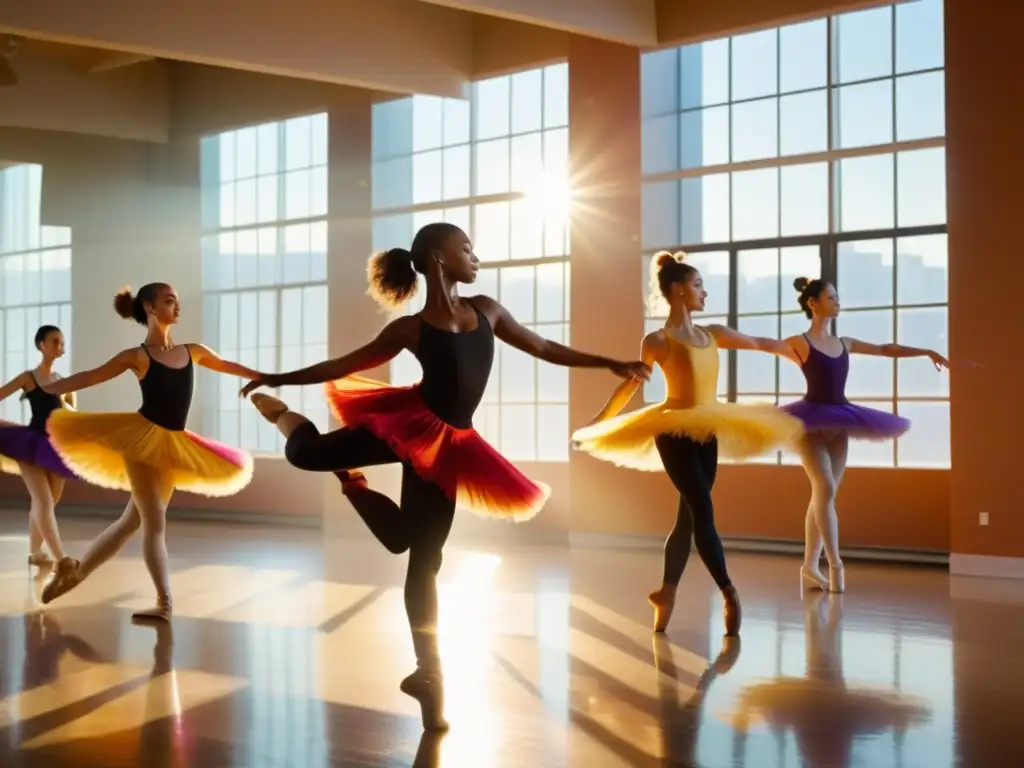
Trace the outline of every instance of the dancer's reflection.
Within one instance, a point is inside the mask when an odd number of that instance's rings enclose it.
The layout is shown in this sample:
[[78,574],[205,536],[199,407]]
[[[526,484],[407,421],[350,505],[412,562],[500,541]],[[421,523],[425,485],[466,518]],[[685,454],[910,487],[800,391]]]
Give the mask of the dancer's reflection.
[[762,719],[780,732],[791,728],[806,764],[845,768],[853,764],[853,742],[860,737],[892,731],[903,732],[930,719],[931,709],[922,700],[891,691],[846,685],[842,664],[840,619],[842,615],[842,596],[819,593],[805,597],[806,678],[779,677],[769,682],[753,685],[740,692],[734,726],[744,732],[750,723]]
[[699,680],[693,694],[684,702],[679,699],[678,673],[672,655],[671,644],[663,634],[654,634],[653,650],[658,679],[659,698],[661,705],[661,728],[663,760],[672,765],[694,766],[698,764],[695,755],[697,741],[705,696],[712,682],[720,675],[727,674],[737,662],[741,649],[740,636],[726,636],[718,656],[706,669]]
[[187,756],[181,754],[181,709],[177,678],[173,666],[173,655],[174,639],[172,624],[132,621],[138,626],[155,628],[156,638],[153,655],[154,661],[146,687],[145,699],[139,743],[139,765],[151,765],[155,755],[165,755],[168,765],[179,765],[179,760],[188,765]]
[[25,651],[22,672],[22,690],[26,691],[56,682],[60,676],[60,664],[66,653],[85,661],[94,663],[102,660],[100,654],[82,638],[65,632],[56,616],[45,612],[35,612],[24,615]]

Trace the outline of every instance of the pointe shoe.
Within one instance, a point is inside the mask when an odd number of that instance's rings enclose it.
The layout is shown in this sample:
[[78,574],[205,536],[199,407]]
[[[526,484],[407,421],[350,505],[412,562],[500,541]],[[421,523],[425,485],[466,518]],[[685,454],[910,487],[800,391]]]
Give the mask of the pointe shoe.
[[742,619],[742,609],[737,590],[734,586],[730,586],[721,591],[725,602],[724,619],[727,636],[739,636]]
[[345,470],[339,470],[334,473],[341,483],[343,494],[348,494],[352,489],[358,487],[367,488],[367,481],[365,476],[362,472]]
[[820,590],[827,591],[830,585],[829,580],[815,567],[805,565],[801,567],[800,572],[802,586],[815,590]]
[[41,568],[49,568],[53,566],[55,562],[46,552],[29,553],[27,561],[29,566],[35,566]]
[[828,591],[836,593],[841,593],[845,592],[845,570],[843,564],[840,563],[837,567],[829,566],[829,582]]
[[68,592],[82,582],[84,578],[79,569],[79,561],[69,557],[63,557],[56,565],[41,593],[41,601],[46,604]]
[[421,716],[423,728],[428,731],[445,731],[449,729],[449,724],[443,715],[444,700],[443,693],[443,678],[441,672],[419,668],[400,683],[400,690],[418,701],[421,707]]
[[250,395],[250,400],[264,418],[273,425],[288,409],[287,405],[281,400],[265,393],[254,393]]
[[172,617],[172,602],[170,596],[158,597],[156,606],[152,608],[133,612],[132,617],[133,621],[145,622],[150,621],[155,621],[170,622]]
[[665,583],[660,589],[651,593],[648,598],[649,602],[655,611],[653,626],[653,631],[657,633],[665,632],[670,621],[674,609],[676,598],[676,587]]

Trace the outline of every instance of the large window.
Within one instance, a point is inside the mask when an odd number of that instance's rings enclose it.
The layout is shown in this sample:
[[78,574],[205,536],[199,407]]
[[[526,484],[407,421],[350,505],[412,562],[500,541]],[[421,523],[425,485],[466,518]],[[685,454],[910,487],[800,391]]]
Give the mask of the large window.
[[[203,138],[201,148],[203,249],[204,337],[225,357],[264,371],[287,370],[317,362],[327,357],[327,114],[317,114],[230,131]],[[239,380],[204,370],[201,387],[204,431],[229,444],[260,452],[282,451],[284,439],[249,406],[243,407],[237,396]],[[326,404],[319,387],[282,389],[281,396],[294,408],[306,414],[323,429],[327,426]]]
[[[0,169],[0,381],[5,382],[24,371],[39,365],[40,355],[34,344],[34,335],[41,324],[52,324],[61,328],[65,339],[65,356],[54,363],[54,371],[66,376],[70,371],[72,323],[71,308],[71,233],[70,228],[43,226],[40,221],[43,167],[39,165],[23,164]],[[4,401],[0,410],[0,417],[17,422],[27,422],[31,415],[28,403],[15,395]]]
[[[784,337],[806,330],[807,320],[799,313],[791,283],[797,276],[824,277],[837,285],[844,309],[834,331],[880,344],[891,341],[947,352],[947,286],[942,0],[916,0],[644,55],[642,79],[644,200],[643,243],[646,259],[659,248],[688,250],[709,287],[708,322],[723,322],[751,334]],[[851,400],[912,418],[915,429],[895,443],[852,443],[850,455],[852,465],[949,467],[949,378],[934,372],[927,360],[896,361],[858,356],[853,359],[847,393]],[[797,367],[756,352],[724,354],[721,393],[730,400],[784,403],[801,397],[805,387]],[[663,391],[658,385],[647,388],[648,399],[658,399]],[[662,319],[648,311],[648,326],[657,326]],[[795,461],[793,456],[778,456],[770,461]]]
[[[565,63],[473,83],[470,101],[417,96],[375,105],[373,120],[373,242],[375,251],[397,246],[408,247],[417,228],[432,221],[445,220],[462,227],[470,235],[482,264],[476,285],[465,290],[466,295],[485,294],[500,300],[521,323],[548,338],[568,344],[569,310],[568,68]],[[488,389],[474,422],[479,430],[508,457],[515,460],[566,461],[568,457],[568,370],[532,360],[506,345],[499,345]],[[392,364],[392,381],[403,385],[419,380],[419,365],[410,354],[403,354]]]

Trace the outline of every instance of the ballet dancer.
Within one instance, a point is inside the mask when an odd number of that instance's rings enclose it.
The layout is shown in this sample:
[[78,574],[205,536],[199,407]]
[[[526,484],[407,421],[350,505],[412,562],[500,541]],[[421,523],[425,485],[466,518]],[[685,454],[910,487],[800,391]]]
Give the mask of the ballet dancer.
[[[21,399],[29,401],[31,417],[28,426],[0,422],[0,470],[13,474],[20,474],[31,498],[29,521],[29,565],[47,569],[65,557],[55,515],[55,507],[62,495],[66,480],[76,476],[54,449],[46,433],[46,423],[52,412],[66,405],[73,408],[75,403],[74,393],[63,396],[47,394],[41,387],[60,377],[52,369],[54,362],[64,355],[64,341],[62,331],[54,325],[41,325],[34,336],[34,344],[43,356],[37,368],[20,373],[0,389],[0,402],[21,389]],[[42,550],[44,542],[49,552]]]
[[52,577],[43,590],[42,601],[47,604],[77,585],[101,564],[113,556],[142,525],[143,557],[157,592],[156,608],[135,613],[133,618],[170,621],[172,610],[165,535],[167,505],[175,489],[212,496],[229,496],[247,486],[252,474],[252,458],[246,453],[185,430],[193,393],[195,364],[228,375],[251,378],[262,374],[224,359],[202,344],[175,344],[170,334],[180,315],[180,299],[172,287],[163,283],[148,283],[135,296],[126,288],[113,299],[117,314],[148,328],[143,344],[120,352],[103,365],[44,386],[50,394],[61,395],[100,384],[130,370],[138,377],[143,401],[139,412],[105,413],[55,412],[47,424],[51,440],[68,465],[81,477],[103,487],[131,490],[132,498],[121,517],[93,540],[80,562],[67,557],[59,561]]
[[[606,368],[621,377],[647,379],[651,369],[641,362],[621,362],[580,352],[545,339],[519,325],[502,305],[487,296],[460,298],[457,285],[475,282],[479,263],[468,236],[449,223],[431,223],[418,230],[410,249],[394,248],[374,256],[369,263],[370,294],[385,308],[395,309],[411,298],[417,289],[417,273],[425,276],[427,293],[423,311],[391,321],[372,342],[347,355],[292,372],[264,376],[248,383],[240,393],[243,397],[258,387],[327,383],[328,402],[343,428],[321,435],[313,423],[268,394],[252,394],[253,405],[287,437],[285,455],[291,464],[307,471],[334,471],[342,482],[342,490],[371,531],[391,553],[409,552],[405,590],[405,602],[418,669],[401,683],[401,690],[419,701],[426,730],[444,729],[441,665],[436,640],[437,613],[437,576],[457,504],[483,516],[522,522],[535,516],[546,501],[550,490],[528,479],[475,432],[471,419],[483,395],[492,366],[495,337],[539,359],[561,366]],[[424,372],[420,383],[410,387],[393,387],[352,374],[383,364],[407,348],[417,357]],[[399,462],[404,466],[400,504],[369,488],[357,468]]]
[[665,301],[669,312],[663,328],[644,336],[641,346],[642,362],[662,368],[668,388],[665,401],[620,415],[641,383],[633,378],[621,383],[593,421],[573,433],[573,446],[598,458],[632,469],[666,472],[680,494],[676,522],[665,543],[663,585],[648,597],[654,611],[654,631],[665,632],[674,608],[676,594],[694,539],[699,555],[724,597],[726,635],[738,635],[742,619],[739,595],[728,574],[724,552],[715,524],[711,493],[716,475],[719,454],[738,460],[767,453],[795,441],[801,432],[801,421],[772,406],[718,402],[719,349],[760,350],[791,359],[794,352],[780,340],[750,337],[722,325],[698,326],[693,321],[693,314],[704,309],[707,295],[699,270],[685,262],[685,254],[662,252],[654,255],[649,303],[655,314]]
[[[801,571],[801,583],[810,587],[837,592],[845,591],[844,567],[840,557],[835,499],[846,467],[849,439],[887,440],[899,437],[909,429],[910,422],[900,416],[850,403],[844,393],[852,353],[895,358],[928,357],[939,371],[949,367],[948,360],[937,352],[891,343],[880,346],[849,337],[835,338],[829,328],[840,312],[839,296],[834,286],[824,280],[801,277],[794,281],[799,306],[811,321],[810,329],[803,334],[786,339],[786,343],[794,352],[807,381],[807,392],[801,400],[782,406],[784,410],[802,421],[806,431],[797,446],[800,458],[811,485],[811,498],[805,518],[805,555]],[[820,572],[819,563],[823,550],[829,566],[828,579]]]

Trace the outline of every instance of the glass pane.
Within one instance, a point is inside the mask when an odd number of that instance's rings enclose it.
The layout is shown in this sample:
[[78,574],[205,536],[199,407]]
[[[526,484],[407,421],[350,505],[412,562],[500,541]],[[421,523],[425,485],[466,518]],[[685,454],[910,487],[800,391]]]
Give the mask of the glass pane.
[[772,98],[732,105],[732,162],[742,162],[775,157],[778,155],[778,99]]
[[507,136],[510,130],[510,77],[504,76],[478,81],[473,84],[473,97],[472,102],[475,126],[475,140],[483,140]]
[[779,188],[778,169],[771,168],[732,173],[732,240],[737,241],[777,237],[779,230]]
[[509,204],[505,202],[498,202],[474,206],[474,230],[472,237],[476,254],[483,261],[501,261],[508,260],[510,255],[510,217]]
[[892,81],[884,80],[843,87],[835,91],[833,122],[835,128],[834,147],[840,149],[872,146],[891,143],[893,139],[893,104]]
[[[759,351],[738,351],[737,356],[737,394],[774,394],[776,390],[776,356]],[[742,333],[757,337],[778,338],[778,315],[767,315],[769,316],[738,317],[738,330]]]
[[943,8],[942,0],[918,0],[914,2],[897,3],[895,11],[896,37],[896,49],[895,56],[897,73],[912,72],[944,66],[944,41]]
[[412,148],[413,152],[435,149],[442,147],[443,121],[443,101],[441,97],[422,95],[415,95],[412,101]]
[[420,153],[413,156],[413,204],[422,204],[436,202],[442,200],[442,152],[438,150]]
[[683,113],[680,117],[679,130],[679,168],[687,169],[728,163],[730,158],[729,122],[730,118],[729,106],[718,106]]
[[835,32],[836,82],[847,83],[881,77],[892,74],[892,7],[887,5],[879,8],[844,14],[834,17]]
[[408,154],[412,151],[412,119],[415,96],[373,104],[371,112],[372,136],[372,159],[376,160]]
[[[869,397],[893,397],[894,361],[890,359],[863,355],[851,356],[849,377],[847,382],[846,393],[850,399]],[[872,311],[854,311],[842,312],[837,321],[837,329],[840,336],[857,339],[868,343],[883,344],[892,340],[894,335],[894,310],[874,310]]]
[[537,69],[511,75],[511,132],[517,134],[540,130],[543,126],[543,70]]
[[543,185],[545,175],[543,145],[543,136],[540,132],[513,138],[511,142],[511,189],[518,191],[536,193],[539,186]]
[[522,351],[508,345],[504,344],[499,346],[501,399],[501,403],[533,403],[536,399],[536,364],[535,360]]
[[943,71],[903,77],[896,79],[896,141],[908,141],[945,136],[945,105],[944,101],[945,85]]
[[284,123],[285,133],[286,169],[291,170],[307,168],[312,164],[312,126],[310,117],[300,117],[289,120]]
[[827,83],[828,49],[827,41],[828,27],[826,18],[782,27],[779,31],[780,39],[780,91],[784,93],[824,87]]
[[898,407],[899,414],[912,421],[912,426],[908,433],[897,441],[897,464],[902,467],[923,467],[950,468],[950,402],[925,403],[909,402],[899,402]]
[[328,115],[325,113],[321,113],[311,116],[312,132],[311,163],[315,166],[328,166]]
[[[895,465],[896,441],[883,441],[851,440],[849,444],[847,466],[862,467],[891,467]],[[894,412],[892,403],[883,401],[865,401],[859,402],[852,400],[857,405],[888,413]]]
[[568,461],[569,449],[569,414],[567,405],[540,405],[538,409],[538,448],[537,461],[563,462]]
[[838,161],[836,172],[836,181],[839,199],[838,214],[838,229],[843,232],[893,228],[895,217],[894,158],[892,154],[851,158]]
[[552,263],[536,266],[536,318],[538,322],[564,322],[567,318],[567,309],[564,305],[565,289],[565,263]]
[[[793,395],[792,399],[799,399],[806,391],[806,382],[801,367],[792,361],[779,359],[779,393]],[[780,338],[786,339],[799,335],[807,331],[810,321],[800,312],[794,313],[782,314],[780,318],[781,324]],[[808,272],[808,276],[818,276],[817,272]],[[784,292],[787,286],[783,282],[782,288]],[[782,306],[786,306],[785,294]]]
[[[728,251],[688,253],[686,261],[691,264],[699,270],[704,283],[704,287],[708,294],[704,312],[708,315],[727,315],[729,307],[729,286],[730,260]],[[707,318],[702,317],[701,323],[705,323]],[[646,261],[650,265],[651,259]]]
[[257,127],[248,127],[237,130],[235,134],[236,164],[235,168],[237,180],[250,179],[256,175],[258,158],[257,145]]
[[828,211],[828,164],[823,162],[805,165],[786,166],[780,169],[781,177],[781,236],[792,236],[825,233],[829,230]]
[[502,405],[500,409],[501,419],[501,437],[499,450],[508,459],[512,461],[530,461],[536,459],[536,406],[530,405],[518,405],[512,406]]
[[309,170],[301,170],[291,172],[285,175],[285,215],[287,219],[309,217],[311,210],[311,174]]
[[[898,310],[896,342],[908,346],[935,351],[948,357],[948,311],[946,307],[935,308]],[[949,373],[937,371],[929,357],[901,359],[897,361],[898,385],[898,397],[949,397]]]
[[737,299],[736,311],[741,314],[779,311],[779,268],[778,249],[773,248],[765,249],[740,250],[738,254]]
[[794,311],[798,310],[795,290],[791,293],[793,282],[800,277],[805,277],[809,279],[818,279],[821,274],[821,246],[815,245],[785,247],[780,249],[780,264],[779,273],[781,300],[781,307],[783,311],[790,309]]
[[946,233],[933,235],[899,238],[897,242],[897,304],[904,305],[935,303],[946,303],[948,299],[948,242]]
[[510,202],[511,212],[511,259],[535,259],[543,256],[544,246],[544,221],[536,206],[530,200],[518,200]]
[[704,106],[727,103],[729,99],[729,75],[730,71],[729,54],[729,38],[722,39],[684,46],[679,49],[679,108],[684,110]]
[[780,146],[780,155],[785,156],[827,151],[828,147],[828,133],[827,94],[825,90],[791,95],[782,97],[779,102]]
[[778,33],[777,28],[734,36],[731,41],[731,81],[732,85],[731,100],[738,101],[776,94],[778,89],[778,51],[777,47]]
[[466,198],[470,196],[470,153],[468,144],[444,150],[443,157],[443,198],[447,200]]
[[671,48],[641,54],[641,113],[644,118],[678,112],[679,85],[678,81],[679,73],[678,49]]
[[681,243],[686,244],[720,243],[729,241],[730,179],[729,174],[718,174],[683,179],[679,182],[680,198],[679,224]]
[[837,288],[843,308],[874,307],[888,307],[894,304],[893,283],[893,243],[891,239],[844,242],[837,243]]
[[569,120],[569,72],[567,63],[561,63],[548,66],[544,70],[544,128],[567,127]]
[[475,175],[475,195],[499,194],[509,191],[510,179],[509,157],[510,147],[508,139],[501,139],[477,144],[474,148],[476,164]]
[[673,248],[679,244],[679,219],[680,215],[679,196],[679,182],[675,181],[643,183],[641,200],[642,208],[642,245],[644,249]]
[[903,227],[943,224],[947,221],[946,198],[946,188],[945,147],[897,153],[898,195],[897,205],[898,226]]
[[[677,169],[679,165],[678,155],[680,142],[679,115],[675,113],[643,119],[641,129],[642,173],[647,174],[667,172]],[[699,147],[702,138],[699,129],[696,141]]]

